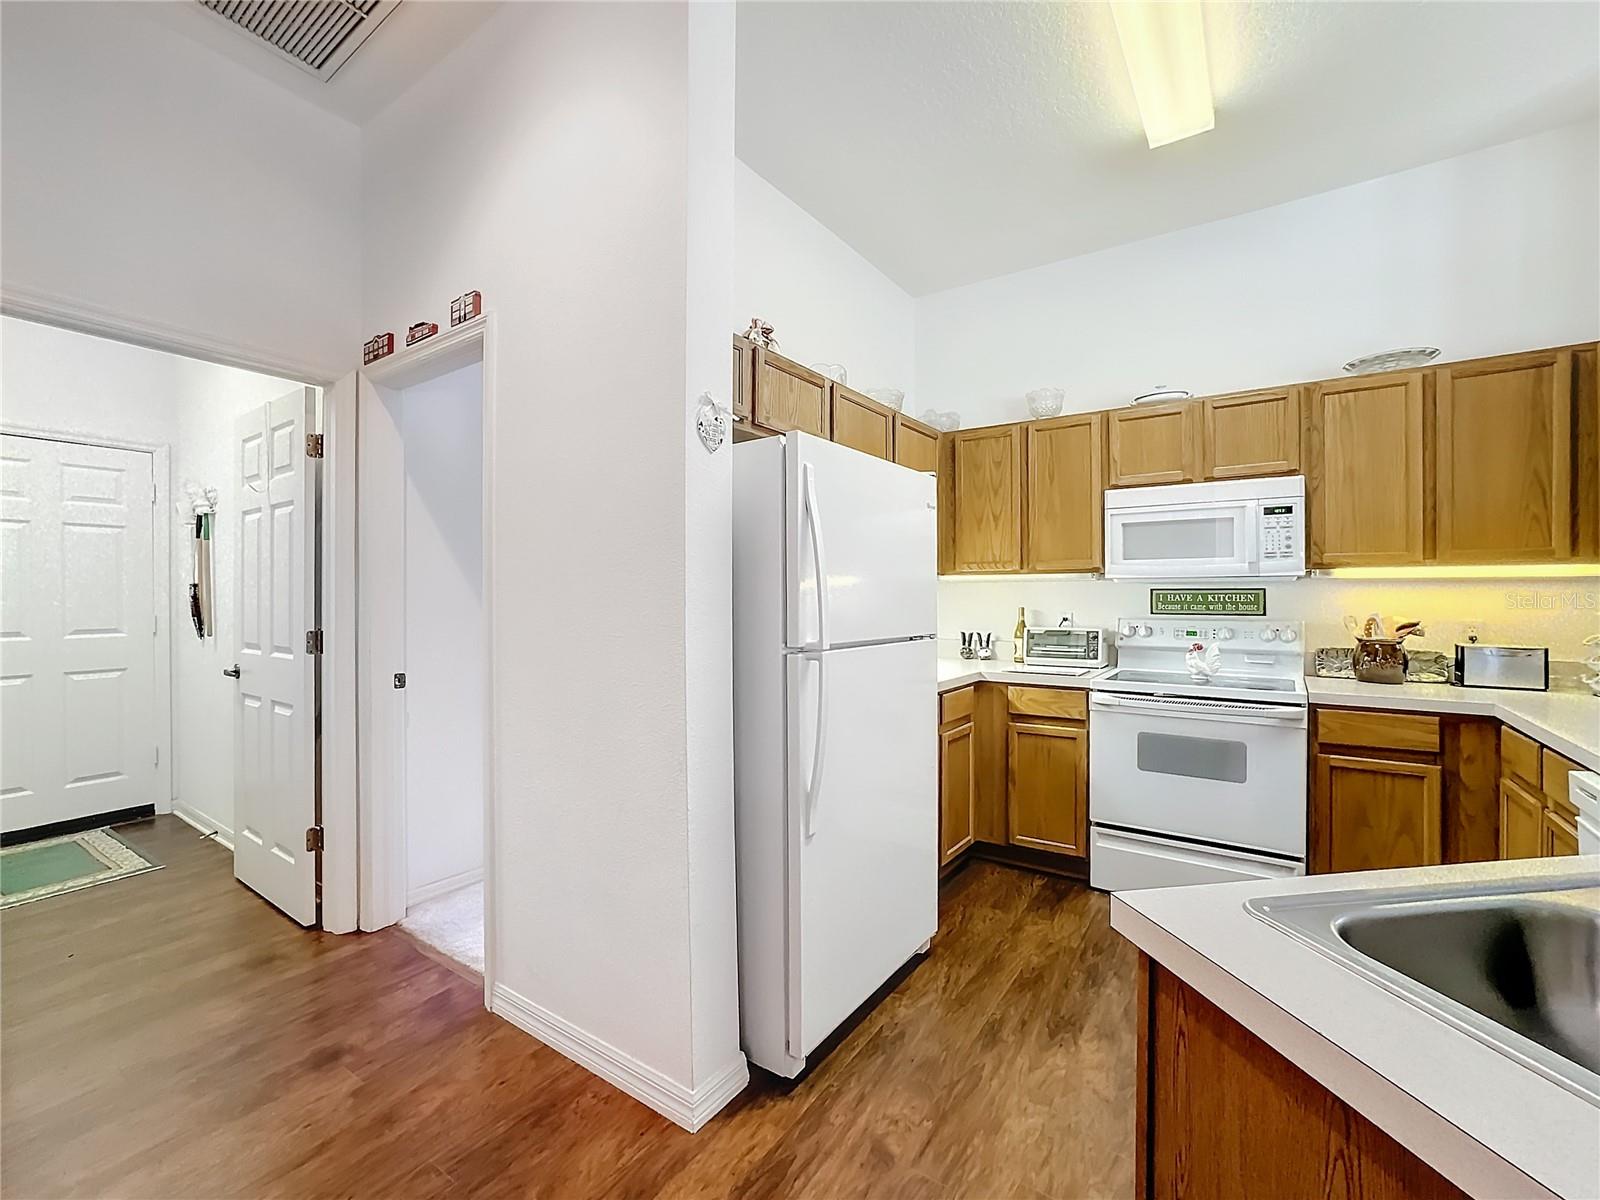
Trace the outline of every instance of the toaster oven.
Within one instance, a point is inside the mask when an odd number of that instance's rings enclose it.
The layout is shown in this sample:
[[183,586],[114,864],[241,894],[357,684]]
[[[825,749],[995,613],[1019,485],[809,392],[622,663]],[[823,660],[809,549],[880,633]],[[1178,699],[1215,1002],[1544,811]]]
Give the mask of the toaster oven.
[[1060,626],[1056,627],[1026,627],[1024,633],[1023,665],[1028,667],[1043,668],[1095,668],[1107,665],[1107,634],[1099,629]]

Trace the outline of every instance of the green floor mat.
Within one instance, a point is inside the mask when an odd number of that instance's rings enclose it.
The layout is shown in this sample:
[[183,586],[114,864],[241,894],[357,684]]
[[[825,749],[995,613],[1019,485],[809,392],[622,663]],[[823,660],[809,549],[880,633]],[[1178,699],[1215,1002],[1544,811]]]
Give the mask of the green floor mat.
[[157,869],[159,864],[152,863],[111,831],[103,828],[6,848],[0,852],[0,910]]

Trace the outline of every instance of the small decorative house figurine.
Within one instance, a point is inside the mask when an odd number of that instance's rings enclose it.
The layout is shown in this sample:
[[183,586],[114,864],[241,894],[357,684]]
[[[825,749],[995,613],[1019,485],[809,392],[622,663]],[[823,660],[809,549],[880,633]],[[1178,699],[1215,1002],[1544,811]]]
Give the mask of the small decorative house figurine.
[[363,345],[363,365],[369,365],[394,352],[394,336],[392,332],[387,332],[374,336]]
[[431,322],[424,321],[416,323],[409,327],[405,343],[408,347],[438,333],[438,324]]
[[480,316],[482,311],[481,293],[475,290],[466,293],[452,301],[451,307],[450,324],[454,327]]

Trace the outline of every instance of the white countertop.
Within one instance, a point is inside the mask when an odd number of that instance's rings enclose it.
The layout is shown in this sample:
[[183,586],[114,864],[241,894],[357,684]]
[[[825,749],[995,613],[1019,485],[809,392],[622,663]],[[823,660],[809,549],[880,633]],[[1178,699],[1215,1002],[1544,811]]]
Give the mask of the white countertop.
[[1008,658],[1004,660],[965,660],[957,656],[940,655],[938,659],[938,689],[941,693],[981,682],[990,682],[1075,688],[1086,688],[1088,677],[1095,671],[1089,671],[1079,676],[1070,676],[1055,672],[1032,670],[1016,665]]
[[1445,684],[1409,683],[1394,685],[1362,683],[1351,679],[1326,678],[1308,675],[1305,681],[1311,703],[1316,704],[1494,717],[1591,770],[1600,770],[1600,699],[1583,689],[1568,686],[1545,692],[1466,688]]
[[1141,949],[1464,1190],[1480,1197],[1528,1196],[1593,1197],[1600,1193],[1600,1111],[1574,1094],[1248,913],[1243,902],[1257,897],[1392,886],[1544,879],[1600,872],[1600,855],[1318,876],[1123,892],[1113,896],[1111,924]]
[[[1494,717],[1591,770],[1600,771],[1600,699],[1579,686],[1565,685],[1546,692],[1466,688],[1443,684],[1412,683],[1385,685],[1307,675],[1305,681],[1310,704]],[[981,682],[1074,688],[1086,688],[1092,671],[1077,677],[1019,667],[1008,659],[970,660],[943,654],[938,657],[938,690],[943,692]]]

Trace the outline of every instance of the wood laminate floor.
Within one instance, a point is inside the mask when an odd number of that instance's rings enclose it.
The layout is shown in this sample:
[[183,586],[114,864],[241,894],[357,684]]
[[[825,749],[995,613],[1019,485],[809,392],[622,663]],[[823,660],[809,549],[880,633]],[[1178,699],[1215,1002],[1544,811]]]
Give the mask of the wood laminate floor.
[[63,1196],[164,1197],[646,1196],[1125,1197],[1133,1192],[1134,950],[1108,928],[1106,897],[1060,879],[977,863],[944,884],[940,933],[929,956],[796,1086],[762,1076],[699,1135],[689,1135],[481,1008],[481,990],[392,932],[341,937],[301,931],[233,880],[229,853],[169,816],[121,830],[167,869],[0,913],[0,1194],[18,1200]]

